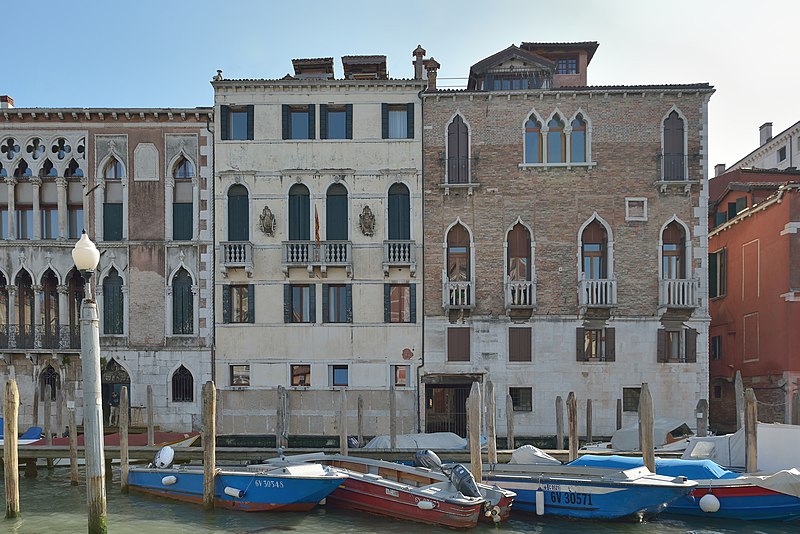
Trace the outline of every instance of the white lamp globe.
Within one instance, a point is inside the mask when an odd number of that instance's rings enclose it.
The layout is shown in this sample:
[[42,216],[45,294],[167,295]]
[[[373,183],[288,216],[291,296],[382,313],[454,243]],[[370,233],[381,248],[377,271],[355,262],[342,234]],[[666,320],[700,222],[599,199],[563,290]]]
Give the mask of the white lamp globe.
[[75,245],[72,251],[72,255],[75,265],[79,271],[93,271],[99,262],[100,254],[94,243],[90,240],[84,230],[80,239]]

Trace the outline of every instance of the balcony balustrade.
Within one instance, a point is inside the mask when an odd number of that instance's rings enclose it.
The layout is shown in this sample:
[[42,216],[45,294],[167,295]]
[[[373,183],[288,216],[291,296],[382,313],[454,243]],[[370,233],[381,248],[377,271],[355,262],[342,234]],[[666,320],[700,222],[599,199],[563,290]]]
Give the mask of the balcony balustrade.
[[518,281],[506,280],[504,285],[505,293],[505,309],[517,309],[534,308],[536,305],[536,285],[535,281]]
[[615,279],[581,279],[579,285],[579,303],[581,307],[596,308],[607,308],[617,305],[617,283]]
[[328,267],[345,267],[350,276],[352,272],[352,243],[348,241],[323,241],[319,243],[312,241],[287,241],[282,243],[282,268],[286,275],[290,267],[305,267],[309,273],[313,272],[314,267],[320,267],[322,274],[326,273]]
[[416,266],[416,245],[414,241],[408,240],[388,240],[384,242],[384,252],[383,267],[384,273],[387,277],[391,267],[409,267],[411,276],[415,276]]
[[659,281],[659,306],[666,308],[680,308],[689,309],[699,307],[699,284],[697,280],[693,279],[663,279]]
[[474,283],[471,281],[453,281],[445,279],[443,282],[443,307],[446,309],[470,309],[474,307]]
[[243,268],[249,277],[252,277],[253,267],[253,246],[251,242],[247,241],[235,241],[231,242],[221,242],[220,269],[224,277],[227,276],[228,269],[235,268]]
[[34,325],[26,324],[22,325],[12,324],[10,325],[0,325],[0,349],[71,349],[80,350],[80,325]]

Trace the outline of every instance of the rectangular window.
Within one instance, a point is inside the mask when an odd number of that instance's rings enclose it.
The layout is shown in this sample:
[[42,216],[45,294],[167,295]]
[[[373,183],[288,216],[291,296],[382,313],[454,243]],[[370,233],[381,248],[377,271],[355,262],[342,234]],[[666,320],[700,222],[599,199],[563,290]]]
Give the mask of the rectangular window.
[[250,386],[250,365],[230,365],[230,382],[231,386]]
[[577,58],[571,57],[573,58],[562,58],[557,61],[557,67],[556,74],[577,74],[578,71],[577,66]]
[[311,292],[314,286],[306,285],[291,285],[291,322],[296,323],[306,323],[313,322],[313,318],[311,315]]
[[778,162],[782,162],[786,159],[787,155],[787,149],[785,146],[778,149]]
[[533,407],[532,400],[532,387],[509,387],[509,394],[512,400],[513,411],[520,411],[531,412]]
[[29,240],[33,239],[33,211],[31,206],[18,206],[15,208],[16,218],[17,239],[22,240]]
[[83,229],[83,207],[79,205],[70,205],[68,208],[68,237],[71,239],[79,239]]
[[58,239],[58,213],[57,206],[42,206],[40,209],[40,221],[41,225],[42,239]]
[[638,412],[639,402],[641,391],[641,387],[631,387],[627,388],[623,388],[622,392],[623,398],[622,397],[623,412]]
[[723,248],[709,254],[709,297],[712,298],[722,297],[726,295],[726,276],[727,272],[726,257],[726,249]]
[[230,111],[229,120],[230,128],[229,139],[234,140],[247,140],[247,112],[244,110],[237,110],[233,109]]
[[[315,138],[315,106],[311,104],[309,105],[283,105],[283,139],[290,139],[295,140]],[[323,134],[326,132],[323,128]]]
[[123,207],[122,203],[104,203],[103,208],[103,241],[121,241],[123,237],[122,233],[123,225]]
[[324,295],[326,302],[323,302],[323,307],[325,311],[323,322],[328,323],[343,323],[350,322],[351,312],[349,304],[350,300],[348,297],[351,286],[345,285],[324,284]]
[[225,314],[227,319],[226,323],[242,323],[253,322],[251,315],[253,304],[251,301],[252,285],[232,285],[225,286],[225,292],[227,293]]
[[447,328],[447,361],[470,361],[470,328],[459,327]]
[[352,139],[352,105],[328,105],[322,104],[320,107],[320,138],[325,139]]
[[406,365],[392,365],[392,371],[393,383],[395,387],[405,387],[409,386],[409,372],[410,366]]
[[391,285],[389,291],[389,323],[407,323],[411,322],[411,318],[410,285]]
[[509,329],[509,361],[514,362],[531,362],[531,328],[525,328],[513,327]]
[[716,400],[721,400],[722,398],[722,386],[720,385],[715,385],[713,391],[713,398]]
[[0,239],[6,240],[9,239],[9,231],[8,220],[9,212],[7,206],[2,206],[0,209]]
[[296,365],[291,365],[291,386],[304,386],[306,387],[311,386],[311,380],[310,365],[300,364]]
[[605,340],[605,334],[604,329],[584,329],[584,353],[586,358],[592,360],[590,359],[604,360],[605,358],[604,350]]
[[223,105],[220,110],[221,140],[252,140],[254,137],[254,105],[232,107]]
[[722,357],[722,336],[712,336],[710,344],[710,355],[712,360],[720,360]]
[[173,240],[191,240],[193,236],[193,214],[192,203],[173,203]]
[[682,361],[681,340],[681,331],[677,330],[666,330],[666,355],[669,361]]
[[414,103],[407,104],[382,104],[382,127],[384,139],[409,139],[414,138]]
[[349,385],[348,372],[348,365],[329,365],[329,382],[330,386],[335,387],[345,387]]

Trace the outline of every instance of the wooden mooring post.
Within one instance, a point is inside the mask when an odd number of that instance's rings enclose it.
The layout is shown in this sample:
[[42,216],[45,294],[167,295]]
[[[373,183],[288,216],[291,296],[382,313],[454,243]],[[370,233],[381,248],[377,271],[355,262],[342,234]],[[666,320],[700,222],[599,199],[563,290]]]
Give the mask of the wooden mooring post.
[[396,396],[397,394],[395,386],[393,382],[390,386],[390,392],[389,399],[390,403],[389,410],[389,420],[390,442],[390,448],[394,451],[397,447],[397,407]]
[[76,387],[74,382],[71,387],[71,398],[67,402],[69,441],[70,477],[70,485],[77,486],[79,482],[78,464],[77,457],[77,431],[76,418],[75,391]]
[[357,399],[357,436],[359,447],[361,447],[365,444],[364,439],[364,429],[363,425],[364,407],[364,403],[363,396],[359,395]]
[[287,433],[287,428],[288,394],[286,388],[279,384],[277,391],[276,425],[276,439],[275,437],[276,448],[285,448],[288,446]]
[[486,384],[486,411],[485,415],[486,419],[487,446],[488,452],[488,462],[491,464],[497,464],[496,425],[496,411],[494,385],[490,379]]
[[652,472],[655,473],[654,440],[654,419],[652,397],[649,388],[648,383],[642,383],[638,410],[639,424],[640,448],[642,452],[644,465]]
[[470,454],[470,470],[477,482],[482,481],[482,465],[480,435],[481,435],[481,418],[482,402],[479,382],[473,382],[467,402],[468,433]]
[[555,450],[563,450],[564,440],[564,421],[563,404],[563,400],[561,396],[557,396],[555,401],[556,417],[556,443]]
[[147,413],[147,442],[150,446],[154,445],[154,406],[153,397],[152,386],[148,384],[146,389]]
[[568,429],[569,462],[577,459],[578,443],[578,423],[577,400],[574,392],[570,392],[567,399]]
[[757,453],[757,401],[753,388],[747,388],[744,395],[745,405],[745,415],[744,419],[745,437],[745,471],[752,474],[758,470]]
[[709,407],[707,399],[700,399],[696,406],[696,435],[699,437],[706,437],[708,434],[708,427]]
[[586,405],[586,442],[590,444],[593,440],[592,423],[593,425],[592,416],[592,400],[587,398]]
[[[45,388],[44,409],[44,422],[45,444],[48,446],[52,446],[52,401],[51,403],[53,391],[51,384],[47,384]],[[48,471],[53,470],[53,459],[49,458],[45,460]]]
[[622,420],[623,406],[622,399],[617,398],[616,403],[616,430],[621,429],[622,425]]
[[120,449],[121,475],[120,485],[122,494],[128,494],[129,451],[129,416],[130,404],[127,386],[122,386],[119,405],[119,417]]
[[209,381],[204,384],[202,393],[203,413],[203,424],[202,441],[204,452],[204,474],[203,497],[203,508],[206,510],[214,510],[214,492],[216,469],[215,459],[216,451],[216,389],[213,381]]
[[742,381],[741,371],[737,370],[735,374],[734,386],[735,394],[736,422],[737,426],[736,425],[737,430],[743,427],[744,423],[744,413],[745,409],[744,392],[743,379]]
[[515,447],[514,424],[514,417],[513,400],[509,393],[506,396],[506,406],[507,428],[507,449],[513,450]]
[[4,483],[6,502],[6,518],[17,518],[20,514],[19,485],[18,458],[18,424],[19,394],[17,385],[15,380],[11,379],[6,382],[4,394],[4,445],[3,449]]
[[347,420],[347,393],[345,388],[341,389],[339,417],[339,430],[340,454],[344,456],[348,455],[348,444],[347,439],[348,435]]

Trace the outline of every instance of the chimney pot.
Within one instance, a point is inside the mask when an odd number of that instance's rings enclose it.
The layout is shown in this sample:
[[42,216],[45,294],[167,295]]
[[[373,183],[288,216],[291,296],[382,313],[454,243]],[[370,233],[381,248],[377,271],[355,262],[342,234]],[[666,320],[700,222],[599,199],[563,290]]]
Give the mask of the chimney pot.
[[428,91],[436,91],[437,89],[436,85],[437,71],[441,65],[432,57],[429,59],[424,61],[424,65],[427,73],[427,77],[428,81],[427,88]]
[[760,136],[760,146],[762,146],[772,139],[772,128],[773,124],[771,122],[767,122],[760,126],[759,130]]
[[719,176],[725,172],[726,168],[726,164],[722,163],[718,164],[716,164],[714,168],[715,170],[715,177]]
[[0,95],[0,109],[7,109],[14,108],[14,101],[12,97],[7,95]]

